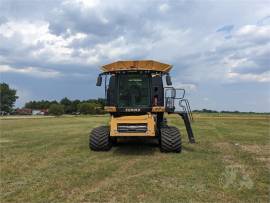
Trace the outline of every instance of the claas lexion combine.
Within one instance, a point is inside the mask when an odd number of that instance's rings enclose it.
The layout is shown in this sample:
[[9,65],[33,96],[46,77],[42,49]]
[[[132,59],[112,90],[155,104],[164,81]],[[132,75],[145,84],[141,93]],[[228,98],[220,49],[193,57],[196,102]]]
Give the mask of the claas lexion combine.
[[103,77],[105,80],[105,88],[106,104],[105,109],[110,115],[110,119],[109,126],[101,126],[93,129],[90,134],[89,141],[89,146],[92,151],[105,151],[110,149],[113,143],[117,143],[117,139],[125,137],[131,138],[140,137],[154,138],[158,140],[161,152],[181,152],[181,135],[179,129],[175,127],[167,125],[167,121],[164,114],[178,114],[184,120],[190,144],[195,142],[191,125],[192,116],[189,103],[185,96],[185,89],[173,88],[169,73],[172,67],[171,65],[149,60],[141,61],[119,61],[102,66],[102,70],[97,79],[97,86],[101,86]]

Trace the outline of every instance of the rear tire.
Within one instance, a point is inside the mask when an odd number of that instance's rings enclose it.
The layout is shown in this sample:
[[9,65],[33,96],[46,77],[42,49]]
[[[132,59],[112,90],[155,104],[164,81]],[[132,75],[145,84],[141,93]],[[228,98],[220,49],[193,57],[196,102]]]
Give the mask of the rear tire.
[[171,152],[180,153],[182,149],[181,136],[180,132],[178,129],[178,128],[171,126],[165,126],[160,128],[160,151],[163,152]]
[[99,126],[101,127],[94,128],[91,132],[89,138],[89,148],[94,151],[107,151],[111,149],[112,145],[112,143],[110,137],[110,131],[108,126]]

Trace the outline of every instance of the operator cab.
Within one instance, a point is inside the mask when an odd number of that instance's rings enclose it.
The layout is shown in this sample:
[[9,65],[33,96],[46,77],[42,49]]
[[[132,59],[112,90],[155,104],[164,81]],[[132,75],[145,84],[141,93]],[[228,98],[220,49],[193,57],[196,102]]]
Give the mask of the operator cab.
[[[176,94],[171,93],[168,99],[168,90],[176,91],[172,86],[171,78],[169,74],[172,65],[162,63],[155,61],[119,61],[114,63],[108,64],[102,67],[103,73],[100,74],[97,79],[97,86],[101,86],[102,82],[102,76],[105,76],[105,87],[106,109],[115,109],[112,111],[121,113],[126,112],[154,112],[153,108],[159,112],[165,112],[165,107],[167,112],[173,112],[175,108],[171,98]],[[163,77],[166,80],[164,80],[166,84],[163,84]]]
[[149,112],[153,106],[164,106],[164,90],[162,77],[162,73],[152,73],[148,71],[131,72],[127,71],[125,72],[117,73],[110,76],[109,81],[108,87],[106,87],[106,106],[115,106],[118,110],[122,112],[126,111],[145,112]]

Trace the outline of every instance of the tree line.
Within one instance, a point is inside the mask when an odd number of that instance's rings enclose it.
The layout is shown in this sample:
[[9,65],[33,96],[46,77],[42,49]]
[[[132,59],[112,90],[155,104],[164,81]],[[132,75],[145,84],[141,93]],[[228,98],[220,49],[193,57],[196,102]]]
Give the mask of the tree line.
[[[51,101],[46,100],[36,101],[30,101],[25,104],[24,108],[33,110],[48,109],[50,114],[56,115],[69,114],[104,114],[105,99],[100,98],[98,99],[81,100],[75,99],[77,100],[71,100],[66,97],[59,101],[59,102],[55,100]],[[8,84],[4,83],[0,83],[0,115],[10,114],[14,112],[14,105],[16,101],[19,97],[17,95],[17,90],[10,88]],[[220,111],[205,109],[200,110],[195,110],[192,112],[205,113],[243,113],[252,114],[257,112],[251,112],[229,111]],[[267,113],[258,113],[261,114],[270,114],[266,112]]]
[[[24,106],[25,109],[38,110],[44,109],[48,109],[49,114],[57,115],[68,114],[103,114],[104,110],[105,100],[100,98],[98,99],[81,100],[75,99],[77,100],[71,100],[66,97],[59,101],[59,102],[55,100],[51,101],[46,100],[36,101],[31,101],[27,102]],[[11,88],[8,84],[4,83],[0,83],[0,115],[4,115],[9,114],[16,113],[16,110],[14,109],[14,105],[16,101],[19,97],[17,95],[17,90]]]
[[269,112],[260,113],[256,112],[250,112],[252,111],[248,112],[244,112],[235,110],[236,111],[228,111],[224,110],[220,111],[207,109],[204,109],[200,110],[194,110],[191,112],[200,113],[228,113],[235,114],[239,113],[254,114],[269,114]]
[[51,101],[46,100],[36,101],[31,101],[26,103],[24,107],[30,109],[49,109],[49,114],[59,115],[66,114],[103,114],[104,110],[105,100],[100,98],[98,99],[81,100],[75,99],[77,100],[71,100],[66,97],[62,99],[59,102],[55,100]]

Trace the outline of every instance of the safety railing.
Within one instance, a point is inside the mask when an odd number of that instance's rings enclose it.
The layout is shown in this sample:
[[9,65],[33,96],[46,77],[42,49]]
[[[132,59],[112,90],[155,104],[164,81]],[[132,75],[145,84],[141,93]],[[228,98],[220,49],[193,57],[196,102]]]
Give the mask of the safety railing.
[[[179,88],[169,87],[165,87],[165,107],[171,111],[172,111],[175,113],[187,113],[188,116],[190,121],[193,121],[193,117],[192,113],[188,99],[185,98],[185,89]],[[180,111],[176,111],[177,108],[175,107],[180,107],[181,109]],[[178,101],[178,106],[175,106],[176,101]]]

